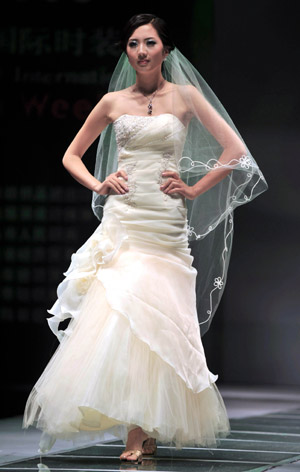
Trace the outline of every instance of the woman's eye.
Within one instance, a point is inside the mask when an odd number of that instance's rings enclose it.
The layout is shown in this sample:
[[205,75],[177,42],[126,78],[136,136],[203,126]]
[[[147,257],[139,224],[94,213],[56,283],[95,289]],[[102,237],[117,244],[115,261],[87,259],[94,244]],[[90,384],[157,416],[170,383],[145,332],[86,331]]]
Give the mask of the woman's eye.
[[136,47],[137,46],[137,42],[135,41],[130,41],[128,44],[129,47]]
[[147,43],[148,46],[153,46],[157,43],[153,40],[148,40]]

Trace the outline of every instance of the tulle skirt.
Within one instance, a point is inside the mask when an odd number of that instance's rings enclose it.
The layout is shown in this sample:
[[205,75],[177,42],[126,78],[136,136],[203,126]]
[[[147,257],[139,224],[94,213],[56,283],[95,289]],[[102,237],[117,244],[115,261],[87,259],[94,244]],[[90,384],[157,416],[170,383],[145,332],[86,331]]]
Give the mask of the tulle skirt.
[[[138,425],[148,434],[162,443],[180,448],[187,445],[211,446],[216,444],[217,438],[228,434],[229,424],[224,403],[215,384],[217,376],[209,372],[201,340],[196,310],[195,289],[196,271],[192,266],[192,260],[185,236],[185,219],[181,209],[168,210],[168,218],[160,232],[162,219],[156,218],[148,224],[145,238],[145,220],[136,209],[121,220],[115,210],[123,211],[119,201],[115,209],[112,198],[102,222],[84,245],[74,254],[65,278],[58,288],[58,299],[50,311],[53,316],[48,319],[50,327],[60,340],[60,344],[28,397],[24,413],[23,428],[33,425],[43,431],[40,446],[41,452],[49,451],[56,439],[68,439],[79,445],[94,439],[105,440],[109,433],[126,442],[129,430]],[[65,331],[59,331],[59,322],[70,317],[69,325]],[[178,220],[182,221],[182,238],[178,237]],[[172,239],[172,231],[166,231],[166,223],[177,230]],[[158,234],[163,234],[164,241],[157,244]],[[143,225],[143,236],[136,230]]]

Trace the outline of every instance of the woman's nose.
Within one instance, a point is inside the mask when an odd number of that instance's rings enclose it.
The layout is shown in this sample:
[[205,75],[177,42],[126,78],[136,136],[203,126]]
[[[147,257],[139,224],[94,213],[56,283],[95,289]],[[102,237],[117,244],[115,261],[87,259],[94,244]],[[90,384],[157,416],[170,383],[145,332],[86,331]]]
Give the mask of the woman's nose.
[[144,55],[146,54],[146,49],[144,44],[142,43],[140,43],[138,47],[138,54],[143,56]]

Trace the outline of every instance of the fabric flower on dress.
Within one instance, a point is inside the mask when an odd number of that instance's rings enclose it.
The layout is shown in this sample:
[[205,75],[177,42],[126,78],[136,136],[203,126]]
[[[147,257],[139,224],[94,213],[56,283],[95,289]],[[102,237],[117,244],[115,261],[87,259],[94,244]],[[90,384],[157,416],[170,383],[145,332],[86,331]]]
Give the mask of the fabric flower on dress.
[[124,228],[119,221],[114,215],[110,214],[104,217],[101,223],[92,235],[80,249],[76,253],[72,255],[70,268],[64,274],[67,279],[76,279],[76,288],[78,293],[82,295],[86,293],[94,278],[95,277],[100,266],[109,263],[120,247],[123,241],[128,237]]

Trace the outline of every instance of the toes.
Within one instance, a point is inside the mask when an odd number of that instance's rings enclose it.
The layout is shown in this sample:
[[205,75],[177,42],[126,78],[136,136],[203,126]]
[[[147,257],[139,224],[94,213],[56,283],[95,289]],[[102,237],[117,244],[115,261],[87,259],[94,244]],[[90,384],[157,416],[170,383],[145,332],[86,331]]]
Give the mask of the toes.
[[133,451],[128,451],[122,454],[121,453],[120,459],[122,459],[130,461],[138,461],[140,456],[140,455]]
[[125,452],[120,455],[120,459],[128,459],[126,458],[132,454],[133,453],[129,452]]

